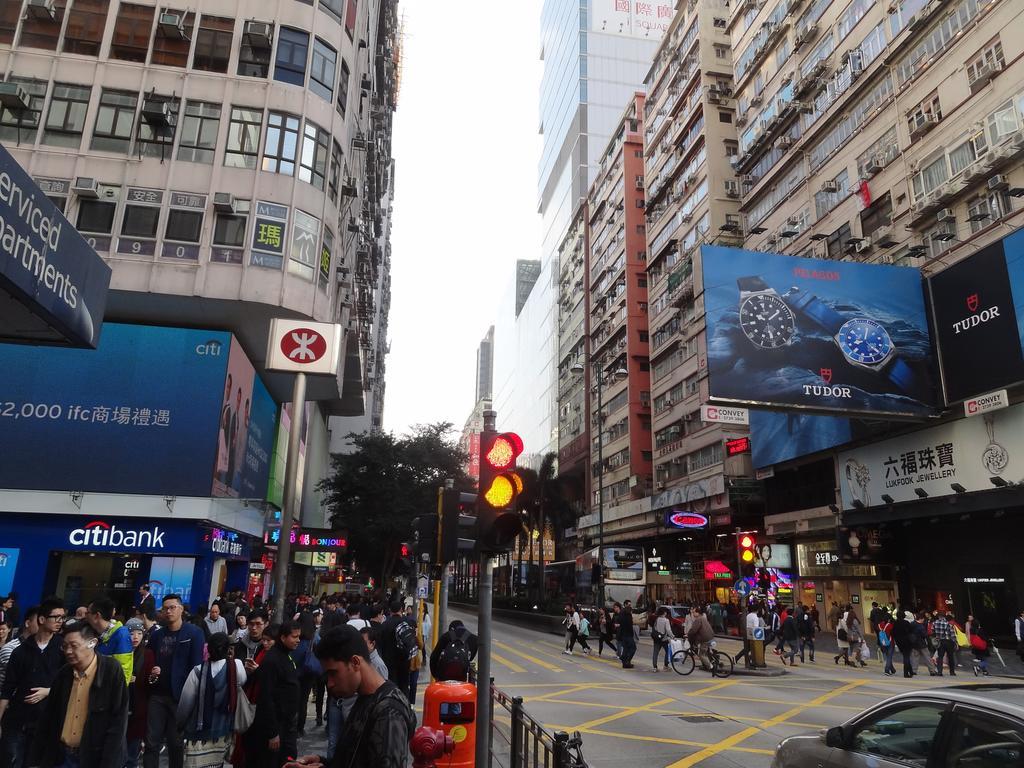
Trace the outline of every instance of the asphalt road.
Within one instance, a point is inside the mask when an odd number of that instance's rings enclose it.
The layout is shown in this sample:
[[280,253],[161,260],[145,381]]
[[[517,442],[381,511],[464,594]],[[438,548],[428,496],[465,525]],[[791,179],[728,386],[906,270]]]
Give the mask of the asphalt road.
[[[753,677],[736,675],[724,681],[698,669],[685,678],[671,670],[651,671],[651,641],[643,637],[632,670],[625,670],[606,648],[603,656],[563,655],[561,637],[495,620],[492,667],[495,684],[511,696],[522,696],[525,710],[549,730],[579,731],[583,737],[583,750],[589,765],[595,768],[627,766],[685,768],[699,765],[703,768],[769,767],[775,746],[783,737],[839,724],[861,710],[897,693],[945,684],[976,682],[969,666],[961,669],[955,681],[947,677],[886,678],[877,659],[862,669],[836,666],[827,651],[818,655],[816,663],[798,666],[779,677]],[[460,618],[475,631],[477,616],[452,610],[450,618]],[[718,640],[718,647],[734,655],[740,646],[736,640]],[[781,668],[778,658],[771,657],[768,665]],[[500,726],[502,711],[495,713]]]

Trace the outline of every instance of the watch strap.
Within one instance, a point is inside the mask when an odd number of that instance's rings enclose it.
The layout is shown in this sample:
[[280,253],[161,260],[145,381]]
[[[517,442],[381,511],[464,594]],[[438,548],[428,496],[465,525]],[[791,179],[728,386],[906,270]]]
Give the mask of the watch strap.
[[759,276],[746,276],[737,279],[737,285],[741,293],[750,293],[770,290],[770,286]]
[[814,295],[801,290],[788,293],[786,297],[788,303],[795,312],[800,313],[821,327],[830,335],[835,336],[846,321],[845,318]]
[[915,397],[919,391],[919,378],[906,362],[901,357],[895,357],[888,368],[887,373],[888,378],[901,389],[905,393]]

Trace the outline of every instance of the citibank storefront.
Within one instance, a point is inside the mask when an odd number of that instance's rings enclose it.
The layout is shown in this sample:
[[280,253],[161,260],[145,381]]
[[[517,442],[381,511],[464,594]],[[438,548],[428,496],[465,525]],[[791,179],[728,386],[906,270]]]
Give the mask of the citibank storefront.
[[111,597],[123,614],[137,602],[139,585],[148,582],[158,602],[166,594],[177,594],[192,608],[209,602],[211,596],[230,589],[244,589],[247,579],[252,537],[202,521],[170,518],[96,517],[85,515],[46,515],[0,514],[0,593],[17,592],[22,605],[36,604],[44,595],[60,595],[71,610],[105,594]]

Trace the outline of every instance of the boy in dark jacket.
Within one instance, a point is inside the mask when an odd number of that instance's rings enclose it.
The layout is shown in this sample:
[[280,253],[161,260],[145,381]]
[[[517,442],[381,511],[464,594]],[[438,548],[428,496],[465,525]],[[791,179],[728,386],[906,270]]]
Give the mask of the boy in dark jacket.
[[263,657],[258,668],[258,678],[259,691],[254,722],[245,735],[245,746],[248,766],[263,766],[267,768],[277,768],[297,754],[297,715],[299,706],[300,686],[297,669],[290,655],[299,645],[301,637],[300,627],[294,622],[283,622],[274,633],[277,642]]
[[123,750],[128,710],[128,692],[122,667],[114,658],[96,653],[98,638],[94,630],[84,621],[72,621],[63,629],[63,651],[68,664],[60,669],[48,695],[29,755],[28,765],[50,768],[64,764],[76,764],[82,768],[121,768],[125,762]]

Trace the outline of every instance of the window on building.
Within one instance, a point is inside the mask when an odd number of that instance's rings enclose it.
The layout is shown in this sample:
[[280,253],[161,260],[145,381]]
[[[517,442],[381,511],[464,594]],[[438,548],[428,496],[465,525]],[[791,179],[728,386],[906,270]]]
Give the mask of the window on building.
[[128,154],[139,94],[125,91],[103,90],[100,99],[90,148],[99,151],[105,151]]
[[55,83],[43,131],[42,144],[72,148],[80,148],[91,91],[91,87],[78,85]]
[[[170,159],[181,102],[177,99],[163,99],[150,96],[144,98],[144,105],[143,110],[139,117],[137,136],[140,156],[154,157],[161,160]],[[165,119],[157,116],[150,116],[146,114],[147,108],[165,103],[170,111],[169,118]]]
[[1012,210],[1010,198],[1006,191],[992,191],[968,201],[968,221],[971,233],[975,233],[983,229],[995,221],[1009,214]]
[[328,132],[308,120],[304,127],[302,148],[300,158],[299,179],[321,190],[325,187],[331,138]]
[[299,125],[299,118],[284,113],[270,112],[268,116],[267,133],[262,165],[263,171],[293,176],[295,172],[295,163],[298,147]]
[[826,253],[828,258],[839,260],[843,254],[846,243],[852,235],[849,223],[843,223],[840,227],[828,236],[826,242]]
[[214,160],[220,117],[220,105],[206,102],[190,101],[185,105],[183,118],[180,122],[181,132],[177,154],[178,160],[207,164],[212,164]]
[[[55,17],[51,18],[44,14],[33,14],[29,13],[25,15],[19,40],[19,47],[38,48],[55,52],[64,16],[64,10],[67,4],[67,0],[58,0],[54,4]],[[19,4],[14,0],[8,0],[8,3]]]
[[920,170],[912,177],[912,186],[915,199],[919,199],[923,196],[928,194],[946,181],[949,176],[947,160],[944,152],[940,152],[934,159],[922,162]]
[[969,83],[984,82],[993,74],[1002,70],[1006,64],[1001,43],[998,38],[991,41],[966,64],[966,71]]
[[217,213],[214,226],[213,241],[214,246],[235,247],[243,247],[245,243],[245,237],[250,206],[249,201],[235,200],[235,213]]
[[165,232],[165,238],[177,242],[198,243],[201,235],[203,218],[203,212],[197,210],[175,209],[171,208],[169,212]]
[[[183,68],[187,66],[188,58],[195,20],[195,14],[172,8],[162,8],[153,42],[152,64]],[[176,18],[178,22],[176,26],[173,22]]]
[[14,112],[4,107],[0,107],[0,138],[16,145],[23,143],[34,144],[41,117],[48,82],[18,77],[10,77],[9,82],[16,83],[22,86],[30,95],[29,104],[27,109]]
[[345,20],[345,29],[350,39],[354,39],[354,34],[357,18],[357,0],[347,0],[347,6]]
[[713,45],[716,58],[721,59],[726,59],[729,54],[729,47],[723,45],[715,44]]
[[724,29],[727,27],[727,19],[719,17],[713,17],[713,24],[715,28],[719,28]]
[[338,83],[337,110],[344,119],[346,113],[350,75],[350,69],[346,62],[342,60],[340,72],[340,77]]
[[719,116],[720,122],[725,123],[732,123],[732,114],[729,112],[719,112]]
[[924,240],[928,247],[928,256],[933,259],[938,257],[951,248],[956,240],[949,238],[950,233],[956,236],[956,222],[951,223],[943,222],[924,232]]
[[326,12],[339,21],[342,19],[344,8],[344,0],[320,0],[319,5],[320,9]]
[[310,80],[309,89],[329,102],[333,99],[337,65],[337,51],[318,38],[314,38],[314,43],[310,69]]
[[229,167],[255,169],[257,165],[263,116],[263,110],[241,107],[232,107],[228,133],[224,164]]
[[157,233],[160,208],[155,206],[128,204],[125,209],[121,232],[122,236],[150,239],[154,239]]
[[0,44],[12,44],[21,14],[22,7],[20,2],[7,2],[0,4]]
[[244,76],[264,78],[268,77],[271,57],[274,25],[266,22],[246,21],[244,28],[239,53],[238,75]]
[[933,94],[907,113],[908,128],[911,134],[912,139],[917,137],[929,124],[940,121],[942,117],[940,101],[937,92]]
[[993,145],[1001,142],[1004,138],[1017,130],[1020,125],[1017,112],[1012,102],[1007,101],[986,117],[990,141]]
[[890,193],[888,191],[860,213],[861,225],[861,236],[869,237],[880,228],[891,225],[893,207]]
[[331,158],[328,186],[328,194],[331,201],[336,203],[338,197],[343,156],[342,150],[337,141],[332,141]]
[[153,24],[155,10],[154,6],[145,6],[122,2],[117,13],[110,49],[110,58],[142,63],[146,61]]
[[274,75],[275,80],[304,87],[309,45],[309,35],[305,32],[287,27],[281,27],[279,31],[277,53]]
[[113,227],[113,223],[116,210],[116,203],[112,202],[79,198],[78,217],[76,227],[80,232],[98,234],[111,234]]
[[192,69],[223,73],[227,72],[232,43],[234,24],[234,19],[203,15],[200,20],[199,27],[196,34],[196,42],[192,65]]
[[98,56],[109,9],[109,0],[75,0],[70,10],[67,24],[64,35],[63,52],[92,56]]

